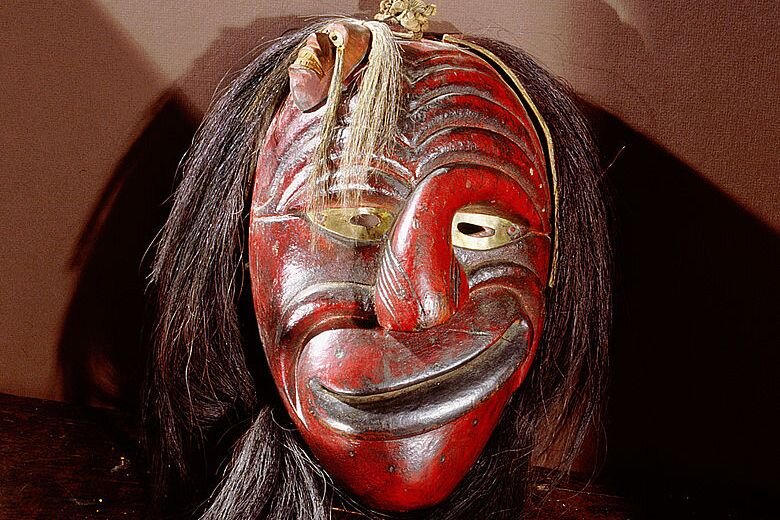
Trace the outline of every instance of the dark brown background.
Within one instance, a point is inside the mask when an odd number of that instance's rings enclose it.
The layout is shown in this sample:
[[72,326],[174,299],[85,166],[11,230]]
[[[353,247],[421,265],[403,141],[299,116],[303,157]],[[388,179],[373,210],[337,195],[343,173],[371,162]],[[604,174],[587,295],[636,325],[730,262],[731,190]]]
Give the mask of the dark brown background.
[[[639,474],[777,489],[772,475],[777,457],[778,345],[778,144],[780,140],[780,8],[776,1],[586,0],[464,2],[440,0],[437,28],[500,38],[523,47],[572,84],[593,107],[614,197],[618,282],[607,474]],[[253,48],[313,15],[373,12],[375,1],[181,1],[99,0],[30,2],[9,0],[0,3],[0,169],[2,173],[0,245],[0,392],[121,406],[134,403],[143,353],[143,254],[161,222],[176,165],[224,73],[238,66]]]

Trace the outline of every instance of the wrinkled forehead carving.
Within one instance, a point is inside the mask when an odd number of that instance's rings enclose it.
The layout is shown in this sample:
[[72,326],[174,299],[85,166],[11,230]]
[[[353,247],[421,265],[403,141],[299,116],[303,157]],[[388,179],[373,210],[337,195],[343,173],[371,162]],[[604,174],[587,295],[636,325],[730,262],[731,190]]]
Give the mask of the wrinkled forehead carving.
[[[547,181],[544,152],[531,120],[514,92],[491,65],[469,52],[450,44],[430,41],[400,42],[403,61],[403,96],[396,134],[390,146],[383,152],[374,154],[369,164],[369,186],[340,186],[337,171],[331,195],[342,189],[372,190],[402,200],[425,178],[439,169],[454,165],[472,165],[494,169],[514,179],[540,213],[549,214],[550,189]],[[310,159],[318,145],[324,105],[306,113],[298,109],[290,96],[282,105],[270,125],[258,159],[256,186],[261,195],[255,206],[256,214],[282,214],[303,212],[307,201],[307,181],[312,169]],[[342,103],[340,126],[332,147],[332,162],[337,170],[344,143],[351,131],[349,123],[356,99],[353,95]],[[351,87],[361,79],[359,73],[354,76]]]

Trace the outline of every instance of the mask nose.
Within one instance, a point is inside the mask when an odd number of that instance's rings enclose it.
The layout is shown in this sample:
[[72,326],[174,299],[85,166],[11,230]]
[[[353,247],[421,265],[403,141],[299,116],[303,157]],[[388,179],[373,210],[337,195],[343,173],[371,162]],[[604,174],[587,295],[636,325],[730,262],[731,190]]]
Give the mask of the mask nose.
[[468,298],[468,281],[459,263],[452,253],[452,247],[446,241],[436,242],[419,237],[399,241],[393,246],[388,243],[383,255],[377,279],[375,291],[375,310],[379,324],[387,330],[411,331],[429,328],[446,322]]
[[[423,189],[413,196],[399,217],[384,250],[375,287],[375,311],[379,325],[388,330],[411,331],[429,328],[446,322],[468,298],[468,282],[464,271],[454,255],[451,239],[451,228],[454,212],[442,207],[432,191]],[[434,210],[437,206],[442,209]]]
[[466,167],[460,165],[442,169],[428,176],[415,190],[397,220],[385,247],[378,272],[374,297],[375,311],[379,324],[387,330],[412,331],[433,327],[446,322],[469,298],[468,280],[454,253],[452,243],[452,222],[457,210],[470,205],[488,205],[496,210],[526,217],[528,228],[549,232],[549,220],[543,218],[529,196],[515,178],[492,168],[473,165]]

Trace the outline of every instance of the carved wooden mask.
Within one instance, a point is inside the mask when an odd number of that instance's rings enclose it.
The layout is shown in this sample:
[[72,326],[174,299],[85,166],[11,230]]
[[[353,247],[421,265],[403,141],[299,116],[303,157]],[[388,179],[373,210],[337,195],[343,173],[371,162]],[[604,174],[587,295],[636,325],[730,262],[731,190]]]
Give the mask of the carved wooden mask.
[[[334,192],[323,210],[307,213],[307,181],[325,107],[301,112],[290,95],[275,115],[260,151],[251,209],[249,250],[252,292],[263,347],[282,400],[306,444],[335,481],[364,503],[379,510],[404,511],[432,506],[444,500],[464,477],[484,447],[512,394],[519,388],[531,364],[543,326],[545,289],[550,271],[552,212],[543,148],[533,124],[516,93],[493,66],[467,50],[448,43],[422,40],[401,42],[405,76],[405,104],[394,145],[372,159],[358,207],[341,207]],[[351,101],[347,95],[341,108],[348,115]],[[341,146],[334,146],[336,167]],[[341,129],[341,140],[351,130]]]

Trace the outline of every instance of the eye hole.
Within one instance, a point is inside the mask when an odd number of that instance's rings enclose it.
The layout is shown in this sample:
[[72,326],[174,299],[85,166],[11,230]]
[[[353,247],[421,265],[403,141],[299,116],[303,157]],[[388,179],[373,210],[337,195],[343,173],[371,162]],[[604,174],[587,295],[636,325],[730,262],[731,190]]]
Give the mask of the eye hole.
[[493,236],[495,235],[495,230],[491,228],[466,222],[459,222],[457,225],[457,229],[461,234],[466,235],[472,237],[476,237],[481,238]]
[[314,214],[308,214],[309,220],[318,226],[338,236],[358,241],[371,242],[381,240],[390,228],[394,220],[394,215],[383,208],[371,207],[357,207],[355,208],[326,208]]
[[361,214],[358,214],[352,217],[349,222],[354,225],[363,227],[367,229],[373,228],[379,225],[382,221],[377,215],[369,213],[365,213]]
[[521,233],[521,227],[507,219],[494,215],[469,211],[458,211],[455,216],[452,225],[452,242],[454,246],[474,250],[488,250],[497,248],[507,244],[520,237]]

